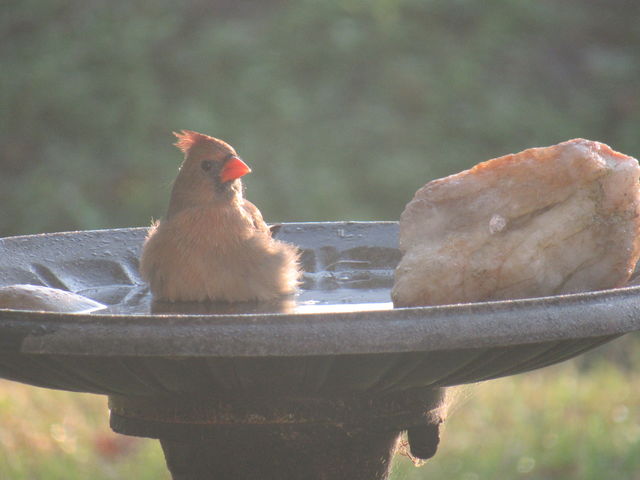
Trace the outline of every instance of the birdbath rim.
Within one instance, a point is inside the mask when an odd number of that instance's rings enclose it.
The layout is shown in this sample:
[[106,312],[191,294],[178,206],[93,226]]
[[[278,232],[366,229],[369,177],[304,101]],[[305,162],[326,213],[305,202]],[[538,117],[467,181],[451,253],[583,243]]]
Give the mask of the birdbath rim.
[[[580,339],[594,339],[616,336],[640,329],[640,285],[622,288],[549,297],[462,304],[391,309],[388,304],[361,311],[306,313],[145,314],[95,313],[87,314],[40,312],[0,309],[0,336],[9,339],[0,343],[0,348],[25,353],[106,356],[114,355],[192,357],[196,356],[245,357],[340,355],[417,352],[499,347]],[[64,255],[83,255],[96,261],[119,261],[119,268],[131,271],[147,227],[139,227],[32,235],[0,239],[0,244],[16,251],[56,242],[62,259],[53,259],[47,271],[55,270],[55,262],[64,263]],[[354,251],[360,249],[397,251],[397,222],[301,222],[283,224],[278,238],[310,248],[336,240],[335,250]],[[83,241],[102,245],[99,249],[82,250]],[[133,286],[142,287],[142,281],[135,277]],[[76,252],[64,253],[72,245],[76,246]],[[385,265],[387,277],[394,266]]]

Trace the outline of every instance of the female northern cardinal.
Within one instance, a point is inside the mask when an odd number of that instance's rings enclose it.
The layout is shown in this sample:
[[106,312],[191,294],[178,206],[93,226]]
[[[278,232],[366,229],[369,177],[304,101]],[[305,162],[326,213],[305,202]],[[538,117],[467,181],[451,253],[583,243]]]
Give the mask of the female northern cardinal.
[[140,265],[141,276],[147,281],[156,300],[181,301],[222,301],[231,302],[271,300],[293,292],[297,285],[300,274],[298,263],[299,252],[294,246],[274,239],[258,208],[243,198],[240,177],[252,171],[237,155],[234,149],[224,141],[192,131],[185,130],[175,134],[179,139],[175,145],[186,155],[173,187],[166,218],[153,224],[143,247]]

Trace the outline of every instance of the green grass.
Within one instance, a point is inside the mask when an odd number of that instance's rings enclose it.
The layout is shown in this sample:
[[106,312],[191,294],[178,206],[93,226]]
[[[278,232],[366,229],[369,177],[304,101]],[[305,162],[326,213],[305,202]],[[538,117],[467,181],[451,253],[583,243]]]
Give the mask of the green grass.
[[107,397],[42,389],[2,380],[0,386],[0,478],[14,480],[32,479],[53,480],[119,480],[123,479],[158,480],[168,478],[161,450],[156,441],[123,436],[111,432],[108,425]]
[[462,389],[459,402],[447,421],[436,458],[417,469],[406,459],[398,458],[394,471],[393,480],[443,479],[458,480],[526,479],[531,480],[571,479],[590,480],[625,480],[640,479],[640,373],[631,369],[637,358],[637,341],[632,337],[619,340],[575,360],[527,374],[497,380]]
[[[572,361],[527,374],[460,388],[445,427],[437,455],[423,466],[417,468],[405,457],[397,456],[391,480],[465,480],[524,479],[629,480],[640,479],[640,442],[640,372],[634,370],[638,357],[638,339],[628,336]],[[157,441],[120,436],[109,431],[106,398],[98,396],[46,390],[0,380],[0,478],[54,480],[169,479]]]

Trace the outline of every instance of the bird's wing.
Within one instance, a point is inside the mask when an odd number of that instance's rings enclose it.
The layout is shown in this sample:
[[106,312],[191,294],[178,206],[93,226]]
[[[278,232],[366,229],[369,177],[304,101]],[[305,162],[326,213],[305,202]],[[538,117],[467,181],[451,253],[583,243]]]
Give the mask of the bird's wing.
[[265,222],[261,213],[259,209],[252,203],[246,200],[245,199],[243,206],[245,210],[248,214],[252,221],[255,229],[262,231],[269,231],[269,228]]

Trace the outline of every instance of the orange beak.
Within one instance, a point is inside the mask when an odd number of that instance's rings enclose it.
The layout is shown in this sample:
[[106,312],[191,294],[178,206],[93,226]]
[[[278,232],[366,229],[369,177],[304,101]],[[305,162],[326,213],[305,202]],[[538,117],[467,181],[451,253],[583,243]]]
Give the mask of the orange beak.
[[225,163],[220,173],[220,182],[225,183],[234,180],[243,176],[251,172],[250,167],[239,158],[234,156]]

